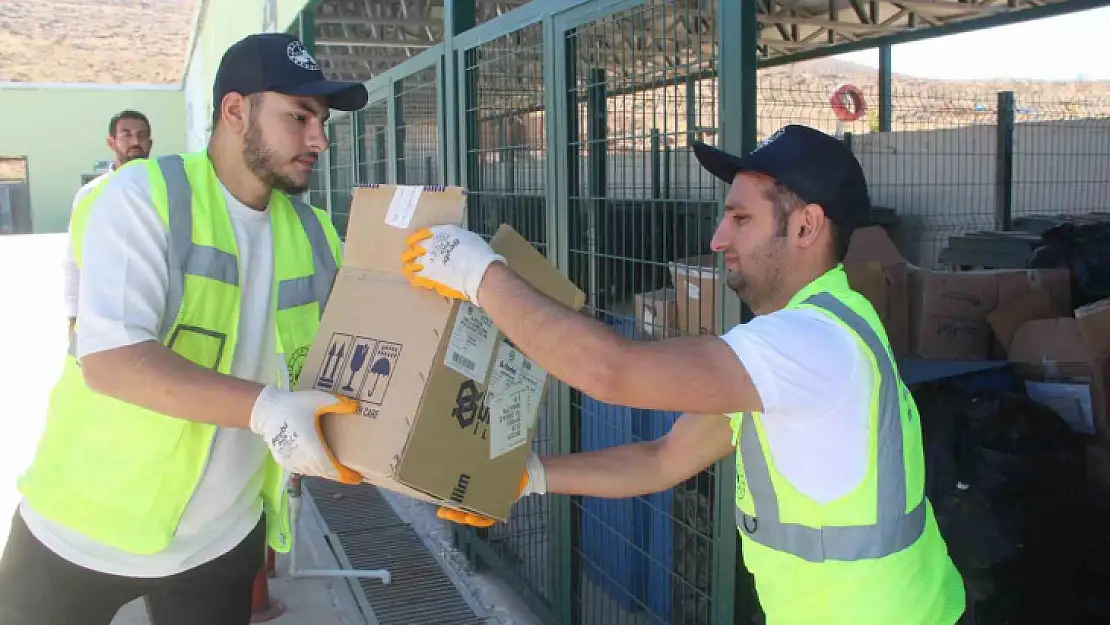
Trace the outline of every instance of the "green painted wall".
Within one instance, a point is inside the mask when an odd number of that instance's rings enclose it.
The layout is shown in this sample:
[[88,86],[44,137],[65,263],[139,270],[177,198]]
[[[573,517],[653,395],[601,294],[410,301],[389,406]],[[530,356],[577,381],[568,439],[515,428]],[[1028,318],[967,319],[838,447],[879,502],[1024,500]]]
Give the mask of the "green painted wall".
[[63,232],[67,229],[73,196],[79,188],[82,174],[91,172],[96,161],[113,158],[106,144],[108,122],[115,113],[126,108],[139,110],[149,117],[152,127],[153,155],[185,151],[184,93],[180,90],[114,90],[76,87],[70,88],[0,89],[0,156],[27,156],[33,226],[35,233]]

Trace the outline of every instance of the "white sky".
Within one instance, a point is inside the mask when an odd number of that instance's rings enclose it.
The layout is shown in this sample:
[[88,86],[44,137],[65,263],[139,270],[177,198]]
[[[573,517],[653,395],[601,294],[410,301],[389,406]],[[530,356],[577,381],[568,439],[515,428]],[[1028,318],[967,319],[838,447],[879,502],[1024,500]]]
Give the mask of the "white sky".
[[[981,79],[998,78],[1076,80],[1110,80],[1110,6],[1077,13],[911,43],[897,45],[892,48],[892,72],[927,78],[948,79]],[[877,49],[841,54],[837,58],[874,67],[879,66]]]

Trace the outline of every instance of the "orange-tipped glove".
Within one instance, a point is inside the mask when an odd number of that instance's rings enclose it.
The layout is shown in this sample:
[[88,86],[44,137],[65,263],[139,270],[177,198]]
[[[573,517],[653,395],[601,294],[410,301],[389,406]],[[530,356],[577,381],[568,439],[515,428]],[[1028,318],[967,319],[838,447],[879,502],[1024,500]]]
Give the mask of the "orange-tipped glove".
[[[517,500],[531,494],[546,494],[546,474],[544,466],[537,455],[533,452],[530,453],[526,462],[525,471],[521,479]],[[495,524],[496,520],[485,516],[464,512],[440,506],[437,511],[438,518],[460,524],[483,528],[489,527]]]
[[481,237],[461,227],[450,225],[444,225],[421,229],[407,239],[406,248],[401,257],[402,271],[414,286],[435,291],[445,297],[467,300],[480,307],[477,297],[479,288],[486,271],[493,262],[505,262],[504,257],[495,253]]
[[285,391],[273,386],[267,386],[260,394],[252,410],[250,428],[264,439],[276,461],[290,473],[322,477],[347,484],[358,484],[362,478],[360,474],[339,463],[325,441],[319,422],[324,414],[355,414],[358,409],[357,401],[319,391]]

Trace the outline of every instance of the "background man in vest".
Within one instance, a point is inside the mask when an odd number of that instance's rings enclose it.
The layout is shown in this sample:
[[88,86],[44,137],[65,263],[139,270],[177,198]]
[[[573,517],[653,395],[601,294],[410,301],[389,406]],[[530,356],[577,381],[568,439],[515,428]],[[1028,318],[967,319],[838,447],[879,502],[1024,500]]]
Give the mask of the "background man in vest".
[[311,342],[338,260],[339,240],[326,214],[299,203],[318,155],[329,146],[323,127],[330,109],[357,111],[368,102],[362,84],[329,82],[299,41],[281,34],[250,36],[228,49],[214,79],[214,130],[206,152],[133,161],[120,168],[91,194],[87,216],[78,214],[72,240],[82,272],[75,345],[51,398],[47,424],[31,466],[19,482],[23,498],[0,564],[0,623],[7,625],[107,625],[123,604],[145,596],[155,625],[246,625],[250,619],[252,582],[261,566],[266,542],[281,552],[289,548],[281,471],[350,480],[316,433],[317,412],[352,412],[352,407],[325,392],[292,392],[297,363]]
[[[660,440],[565,456],[529,459],[524,493],[555,493],[620,498],[661,491],[684,481],[730,454],[738,454],[737,517],[746,565],[752,571],[769,624],[876,625],[952,625],[965,610],[964,588],[923,495],[924,462],[916,407],[897,374],[881,322],[867,300],[850,289],[841,265],[853,229],[866,220],[871,205],[865,178],[854,156],[836,139],[804,126],[787,126],[747,156],[737,157],[698,143],[693,147],[704,169],[732,185],[711,248],[724,255],[728,286],[749,305],[757,317],[720,336],[685,337],[658,341],[627,341],[598,321],[572,312],[527,286],[477,235],[450,225],[414,235],[402,260],[412,283],[479,304],[514,344],[551,374],[598,400],[627,406],[685,412],[669,433]],[[440,517],[481,526],[490,520],[441,509]]]
[[[74,211],[79,203],[111,173],[123,165],[135,159],[149,157],[152,147],[152,135],[150,123],[146,116],[140,112],[132,110],[124,110],[111,117],[108,128],[107,145],[114,155],[109,171],[94,178],[81,187],[76,194],[72,206]],[[73,259],[71,245],[67,244],[66,255],[64,263],[65,279],[65,303],[71,331],[76,321],[79,284],[79,271]]]

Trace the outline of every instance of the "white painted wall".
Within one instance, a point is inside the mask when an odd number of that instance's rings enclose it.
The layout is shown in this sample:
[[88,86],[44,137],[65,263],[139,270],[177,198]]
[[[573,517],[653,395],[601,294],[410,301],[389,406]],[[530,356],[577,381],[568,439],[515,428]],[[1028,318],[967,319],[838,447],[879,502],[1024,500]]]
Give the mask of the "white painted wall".
[[186,116],[186,130],[187,150],[192,151],[199,151],[205,147],[210,131],[209,101],[211,97],[211,85],[204,84],[204,56],[199,46],[194,49],[190,59],[189,70],[185,78],[184,89]]

